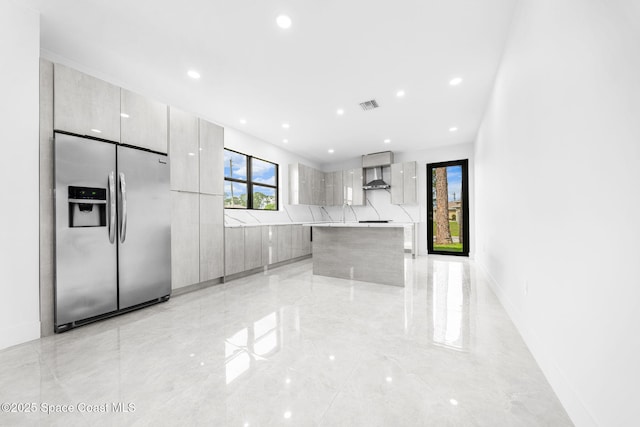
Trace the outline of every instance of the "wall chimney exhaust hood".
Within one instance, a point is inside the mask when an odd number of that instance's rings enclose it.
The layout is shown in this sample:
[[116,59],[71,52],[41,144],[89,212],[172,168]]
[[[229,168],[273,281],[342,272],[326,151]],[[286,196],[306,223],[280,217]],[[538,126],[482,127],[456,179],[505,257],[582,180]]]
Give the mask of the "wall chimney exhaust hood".
[[389,167],[393,162],[393,154],[390,150],[384,152],[375,153],[364,155],[362,157],[362,165],[366,176],[369,180],[370,170],[373,173],[372,180],[362,187],[364,190],[385,189],[390,188],[390,185],[383,180],[383,167]]

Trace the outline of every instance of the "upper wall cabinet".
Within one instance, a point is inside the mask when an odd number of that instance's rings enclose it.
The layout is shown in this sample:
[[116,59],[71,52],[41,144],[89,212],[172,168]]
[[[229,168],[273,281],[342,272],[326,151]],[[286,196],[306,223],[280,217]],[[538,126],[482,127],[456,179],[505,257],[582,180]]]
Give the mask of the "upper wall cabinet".
[[296,205],[325,205],[325,174],[321,171],[315,169],[300,163],[289,164],[289,204]]
[[199,192],[199,121],[197,117],[193,115],[171,107],[169,117],[169,147],[170,169],[170,184],[171,190],[196,192]]
[[333,206],[341,206],[344,204],[345,196],[345,191],[343,183],[343,172],[341,171],[331,172],[326,174],[332,174],[333,188]]
[[356,168],[343,171],[344,198],[342,202],[351,205],[363,205],[364,203],[363,176],[363,168]]
[[391,165],[391,204],[417,204],[417,165],[415,161],[414,162],[396,163]]
[[120,88],[60,64],[55,64],[54,73],[54,129],[82,135],[97,137],[116,142],[120,142],[120,103]]
[[167,153],[168,111],[167,105],[151,100],[141,95],[122,89],[121,94],[121,143],[143,148],[162,153]]
[[224,153],[224,128],[215,124],[200,119],[199,124],[200,128],[199,137],[199,170],[200,192],[208,194],[223,195],[224,171],[223,173]]
[[324,173],[325,193],[325,206],[334,206],[334,177],[333,173]]

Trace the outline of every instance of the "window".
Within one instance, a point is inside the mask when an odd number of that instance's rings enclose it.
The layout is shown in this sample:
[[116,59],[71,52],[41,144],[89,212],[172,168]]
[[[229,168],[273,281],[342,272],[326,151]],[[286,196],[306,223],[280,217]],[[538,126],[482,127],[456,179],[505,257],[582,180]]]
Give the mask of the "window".
[[225,149],[224,154],[224,208],[267,210],[278,210],[278,165],[273,163],[234,151]]

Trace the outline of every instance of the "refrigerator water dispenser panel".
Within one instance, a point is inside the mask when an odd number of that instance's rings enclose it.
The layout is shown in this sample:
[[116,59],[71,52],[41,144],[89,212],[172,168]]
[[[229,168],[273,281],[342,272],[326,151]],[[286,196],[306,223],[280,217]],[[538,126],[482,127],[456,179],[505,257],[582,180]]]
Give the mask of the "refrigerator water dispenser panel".
[[69,227],[106,227],[106,188],[97,188],[69,186],[68,189],[69,215]]

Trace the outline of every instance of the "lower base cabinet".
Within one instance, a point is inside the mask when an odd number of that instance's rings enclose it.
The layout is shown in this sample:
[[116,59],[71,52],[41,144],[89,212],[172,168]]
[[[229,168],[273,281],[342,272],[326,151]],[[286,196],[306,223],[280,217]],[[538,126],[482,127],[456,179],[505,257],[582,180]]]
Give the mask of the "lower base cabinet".
[[278,262],[286,261],[292,258],[292,225],[278,225],[277,248],[277,256]]
[[245,248],[244,243],[244,228],[240,227],[231,227],[229,228],[225,228],[225,275],[227,276],[245,271],[244,264],[244,260],[245,256],[244,252]]
[[200,258],[199,253],[199,194],[193,193],[171,191],[171,262],[172,290],[200,282],[199,265]]
[[225,228],[225,275],[228,276],[264,266],[270,265],[311,254],[311,228],[298,225],[267,225],[263,226],[231,227]]
[[222,277],[224,274],[224,228],[223,196],[219,195],[214,195],[200,194],[200,237],[199,241],[200,251],[200,281],[206,281]]
[[311,254],[311,242],[310,238],[311,232],[311,227],[308,227],[300,225],[292,225],[292,258],[296,258],[304,256]]
[[244,227],[244,271],[249,270],[263,266],[262,257],[262,227],[257,226],[255,227]]

